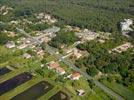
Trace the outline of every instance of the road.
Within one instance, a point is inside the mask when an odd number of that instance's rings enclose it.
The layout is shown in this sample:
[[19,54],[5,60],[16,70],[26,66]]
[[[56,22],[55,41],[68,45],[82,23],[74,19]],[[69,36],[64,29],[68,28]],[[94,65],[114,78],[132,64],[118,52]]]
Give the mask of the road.
[[[83,75],[86,79],[91,80],[92,79],[96,86],[97,86],[101,89],[106,93],[113,97],[117,100],[123,100],[125,99],[118,94],[109,88],[107,87],[103,84],[96,80],[85,72],[82,71],[67,59],[68,58],[64,59],[62,57],[64,56],[60,54],[56,54],[56,49],[54,49],[54,48],[49,46],[49,45],[46,44],[45,50],[52,55],[55,56],[58,60],[63,62],[74,70],[80,73],[82,74],[80,75]],[[36,43],[40,45],[41,43],[39,40],[33,37],[24,31],[24,30],[17,28],[18,32],[30,38]]]

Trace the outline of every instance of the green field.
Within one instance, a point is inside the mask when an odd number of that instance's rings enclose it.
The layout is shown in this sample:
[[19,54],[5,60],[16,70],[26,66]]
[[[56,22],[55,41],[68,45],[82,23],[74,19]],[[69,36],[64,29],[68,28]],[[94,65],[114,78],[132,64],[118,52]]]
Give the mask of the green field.
[[104,84],[113,90],[117,93],[120,94],[120,95],[128,100],[133,100],[134,96],[134,93],[128,89],[128,88],[123,86],[123,85],[116,83],[112,83],[105,81]]

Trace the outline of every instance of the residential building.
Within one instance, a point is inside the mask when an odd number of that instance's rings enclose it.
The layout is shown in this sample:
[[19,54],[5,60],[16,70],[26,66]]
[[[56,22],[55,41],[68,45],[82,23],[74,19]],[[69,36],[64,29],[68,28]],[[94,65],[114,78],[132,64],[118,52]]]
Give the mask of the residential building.
[[129,19],[124,19],[124,22],[121,22],[121,27],[122,31],[132,31],[134,29],[130,28],[130,24],[131,26],[133,24],[133,20]]
[[30,54],[26,53],[24,53],[23,56],[25,59],[28,59],[32,57]]
[[79,79],[81,76],[81,74],[77,72],[73,72],[72,74],[68,76],[71,80],[79,80]]
[[51,69],[55,69],[60,66],[59,63],[53,61],[49,63],[48,68]]
[[8,41],[5,46],[8,48],[14,48],[15,46],[15,45],[14,41]]
[[28,45],[24,43],[20,45],[16,48],[20,49],[23,49],[27,47]]
[[59,63],[52,61],[48,64],[48,69],[53,69],[60,75],[61,75],[65,74],[65,70],[61,67],[60,67]]
[[81,51],[76,48],[74,48],[73,53],[73,54],[78,60],[82,55]]
[[109,53],[115,52],[120,53],[127,51],[129,48],[133,48],[134,47],[130,42],[126,42],[126,43],[119,46],[111,50],[109,50]]
[[61,75],[65,74],[65,70],[61,67],[57,67],[56,70],[57,73]]
[[79,96],[83,96],[85,93],[86,92],[82,89],[78,89],[80,90],[77,90]]
[[37,52],[37,55],[43,55],[44,54],[44,50],[40,48],[38,48],[36,52]]

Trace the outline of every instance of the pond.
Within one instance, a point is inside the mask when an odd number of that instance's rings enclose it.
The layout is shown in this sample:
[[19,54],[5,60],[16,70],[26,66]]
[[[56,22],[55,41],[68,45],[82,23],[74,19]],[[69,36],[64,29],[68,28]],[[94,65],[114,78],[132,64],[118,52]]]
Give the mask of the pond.
[[69,99],[68,95],[61,91],[60,91],[57,93],[48,100],[69,100]]
[[5,74],[10,72],[11,70],[5,67],[4,68],[0,68],[0,76],[4,75]]
[[32,78],[32,75],[29,73],[25,73],[27,72],[20,74],[4,82],[0,84],[0,95],[1,95],[8,91],[13,89],[22,84],[26,82]]
[[47,82],[43,81],[41,82],[40,82],[28,89],[20,94],[19,94],[11,99],[12,100],[37,100],[37,98],[41,97],[43,95],[53,88],[53,86]]

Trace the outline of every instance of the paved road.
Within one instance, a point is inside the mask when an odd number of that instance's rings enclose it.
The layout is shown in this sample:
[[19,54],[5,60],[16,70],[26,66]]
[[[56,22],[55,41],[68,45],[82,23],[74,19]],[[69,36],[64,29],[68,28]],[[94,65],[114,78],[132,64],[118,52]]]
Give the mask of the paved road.
[[[64,56],[60,54],[56,54],[56,49],[54,49],[54,48],[49,46],[49,45],[46,44],[46,51],[57,58],[58,59],[60,59],[58,60],[63,62],[74,70],[80,73],[82,74],[80,75],[82,75],[87,79],[91,80],[92,79],[96,86],[98,86],[100,88],[106,93],[113,97],[117,100],[124,100],[124,98],[119,95],[115,92],[113,91],[109,88],[104,85],[98,81],[94,79],[89,75],[85,72],[82,71],[67,59],[68,58],[64,59],[62,57]],[[36,43],[40,45],[41,42],[35,38],[25,32],[24,30],[17,28],[17,29],[20,33],[25,35],[26,36],[30,38]]]

